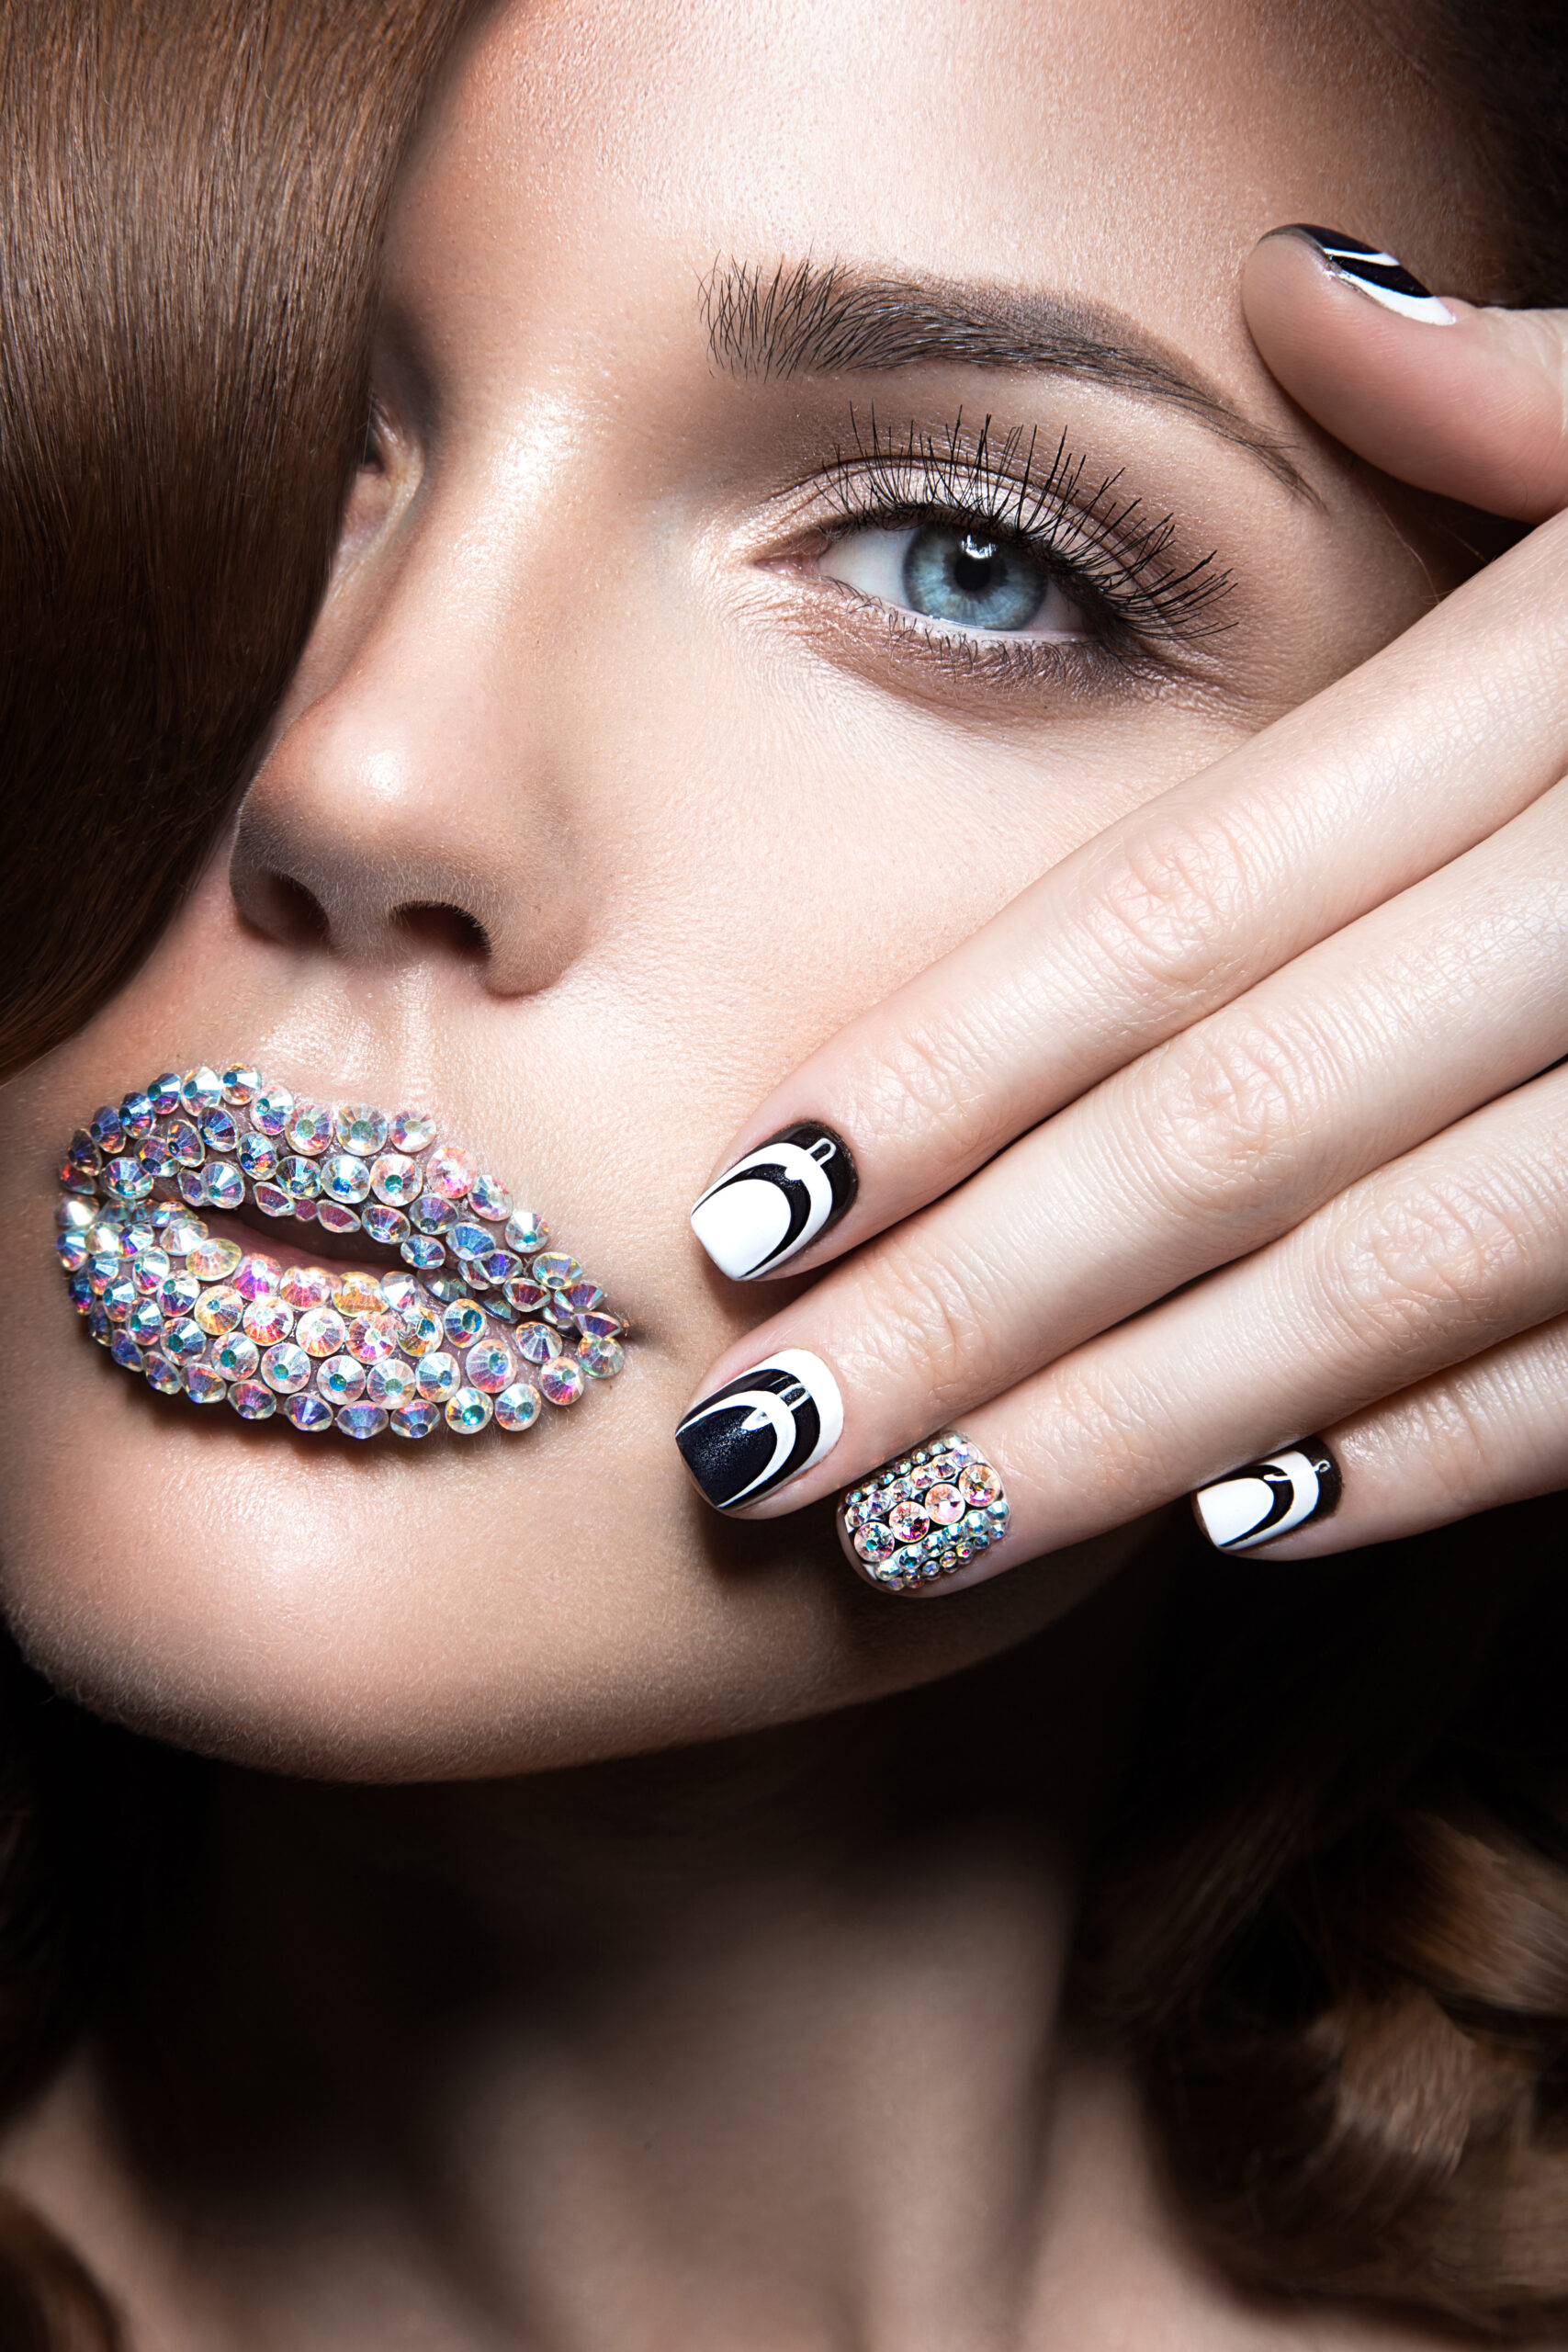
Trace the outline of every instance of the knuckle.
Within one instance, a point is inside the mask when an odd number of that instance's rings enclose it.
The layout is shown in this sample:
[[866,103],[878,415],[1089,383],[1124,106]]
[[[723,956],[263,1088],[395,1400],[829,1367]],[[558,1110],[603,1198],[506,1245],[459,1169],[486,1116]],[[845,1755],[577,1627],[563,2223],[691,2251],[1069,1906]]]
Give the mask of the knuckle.
[[882,1250],[856,1313],[881,1376],[896,1386],[915,1378],[932,1398],[935,1417],[973,1401],[984,1388],[1003,1385],[982,1377],[991,1325],[987,1269],[905,1242]]
[[1228,1016],[1187,1033],[1154,1056],[1131,1105],[1141,1156],[1158,1174],[1161,1190],[1199,1213],[1232,1212],[1264,1198],[1276,1202],[1299,1163],[1301,1141],[1319,1091],[1310,1056],[1298,1051],[1288,1035],[1258,1022]]
[[1148,811],[1095,861],[1083,911],[1096,946],[1120,978],[1131,968],[1156,989],[1190,1004],[1195,989],[1207,998],[1240,967],[1235,943],[1256,899],[1256,876],[1245,831],[1234,821],[1234,812],[1190,808],[1179,812]]
[[1114,1367],[1091,1353],[1071,1355],[1051,1369],[1048,1409],[1038,1412],[1037,1451],[1074,1495],[1090,1498],[1121,1518],[1128,1518],[1179,1491],[1179,1481],[1173,1487],[1170,1464],[1180,1450],[1173,1441],[1170,1397],[1161,1383],[1142,1374],[1136,1362],[1123,1358]]
[[1500,1293],[1509,1291],[1523,1251],[1519,1230],[1487,1196],[1460,1182],[1412,1177],[1399,1186],[1354,1202],[1331,1232],[1322,1268],[1328,1294],[1341,1318],[1359,1339],[1427,1346],[1490,1336]]
[[941,1134],[944,1147],[965,1154],[987,1146],[997,1130],[994,1040],[976,1033],[979,1023],[950,1015],[941,1021],[915,1018],[878,1040],[873,1058],[858,1076],[848,1122],[853,1133],[872,1135],[912,1151],[930,1149],[933,1131]]

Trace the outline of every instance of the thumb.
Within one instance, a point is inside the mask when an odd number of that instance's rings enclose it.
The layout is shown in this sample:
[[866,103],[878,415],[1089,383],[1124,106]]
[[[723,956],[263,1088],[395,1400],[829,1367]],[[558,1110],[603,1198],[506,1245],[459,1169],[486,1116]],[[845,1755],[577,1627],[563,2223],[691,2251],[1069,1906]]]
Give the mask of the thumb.
[[1568,311],[1485,309],[1432,295],[1389,254],[1326,229],[1294,225],[1273,232],[1253,249],[1243,272],[1243,297],[1248,327],[1266,364],[1291,397],[1337,440],[1397,479],[1494,514],[1534,524],[1568,506]]

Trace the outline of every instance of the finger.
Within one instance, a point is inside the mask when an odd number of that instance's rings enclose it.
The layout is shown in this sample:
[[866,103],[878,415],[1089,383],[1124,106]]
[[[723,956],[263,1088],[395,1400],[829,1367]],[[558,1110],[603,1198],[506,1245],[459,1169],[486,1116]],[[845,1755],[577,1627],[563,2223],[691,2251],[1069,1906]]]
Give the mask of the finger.
[[[1303,1559],[1411,1535],[1501,1505],[1568,1487],[1568,1318],[1558,1317],[1342,1422],[1317,1440],[1284,1453],[1305,1456],[1308,1476],[1295,1475],[1292,1462],[1247,1465],[1194,1495],[1198,1521],[1220,1550],[1260,1549],[1269,1560]],[[1270,1468],[1275,1474],[1266,1509],[1275,1509],[1280,1488],[1290,1489],[1278,1526],[1289,1516],[1292,1526],[1273,1540],[1258,1515]],[[1325,1477],[1317,1466],[1323,1456],[1334,1466]]]
[[[1568,657],[1568,520],[1538,531],[1371,661],[1207,771],[1107,830],[1035,883],[977,935],[837,1035],[784,1082],[739,1136],[720,1178],[693,1220],[716,1262],[730,1273],[795,1272],[853,1247],[946,1191],[1052,1111],[1336,931],[1471,848],[1549,789],[1568,766],[1568,701],[1543,687]],[[736,1164],[781,1134],[788,1143],[749,1174]],[[837,1191],[811,1155],[842,1147]]]
[[1005,1537],[941,1586],[949,1589],[1108,1530],[1297,1442],[1302,1430],[1331,1431],[1383,1400],[1568,1313],[1568,1248],[1561,1201],[1562,1171],[1568,1159],[1568,1070],[1557,1070],[1524,1087],[1351,1188],[1282,1240],[1095,1340],[961,1420],[963,1431],[999,1476],[1011,1509]]
[[1243,292],[1247,324],[1269,368],[1291,395],[1334,436],[1398,480],[1499,514],[1534,524],[1568,504],[1568,311],[1476,308],[1448,296],[1434,299],[1389,255],[1325,230],[1293,227],[1275,232],[1254,249],[1244,269]]
[[[1275,1239],[1346,1186],[1558,1059],[1568,1046],[1562,975],[1568,959],[1568,785],[1545,796],[1489,842],[1301,957],[1233,1004],[1122,1070],[751,1333],[715,1368],[714,1388],[764,1359],[804,1354],[833,1367],[840,1441],[772,1486],[770,1510],[790,1510],[958,1416],[1171,1290]],[[1409,1376],[1396,1362],[1383,1385],[1392,1389]]]

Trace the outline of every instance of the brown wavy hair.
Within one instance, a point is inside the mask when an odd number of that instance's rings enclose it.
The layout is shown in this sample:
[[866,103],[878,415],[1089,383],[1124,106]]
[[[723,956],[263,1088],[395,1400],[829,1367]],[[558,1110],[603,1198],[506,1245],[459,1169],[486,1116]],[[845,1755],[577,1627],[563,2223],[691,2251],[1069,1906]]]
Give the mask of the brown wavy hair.
[[[1559,1686],[1568,1657],[1567,1522],[1560,1498],[1311,1569],[1195,1561],[1179,1589],[1143,1743],[1088,1917],[1077,1999],[1086,2028],[1140,2069],[1176,2196],[1231,2275],[1261,2289],[1370,2298],[1517,2339],[1568,2325],[1568,1737]],[[397,158],[468,0],[5,0],[0,49],[0,730],[10,769],[0,817],[0,912],[6,937],[0,1076],[70,1035],[132,970],[216,838],[310,627],[363,433],[380,231]],[[103,1955],[130,1947],[198,1801],[203,1767],[92,1721],[0,1646],[0,2123],[49,2080],[91,2016]],[[1568,300],[1568,40],[1555,0],[1409,0],[1399,37],[1469,124],[1496,277],[1477,294],[1530,303]],[[114,2314],[78,2261],[18,2200],[0,2194],[0,2343],[7,2352],[107,2352],[119,2341]]]

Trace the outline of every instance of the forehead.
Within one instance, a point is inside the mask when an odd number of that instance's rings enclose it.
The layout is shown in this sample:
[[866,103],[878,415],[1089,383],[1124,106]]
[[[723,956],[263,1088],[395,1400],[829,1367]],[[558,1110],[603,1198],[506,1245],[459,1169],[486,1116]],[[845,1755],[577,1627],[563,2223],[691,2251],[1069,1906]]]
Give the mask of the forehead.
[[490,17],[434,112],[393,228],[393,282],[455,308],[467,290],[493,304],[598,322],[701,282],[716,259],[845,261],[874,272],[918,272],[1087,291],[1187,344],[1247,365],[1235,289],[1237,262],[1263,232],[1292,218],[1330,221],[1433,261],[1459,157],[1423,81],[1341,0],[938,0],[897,9],[878,0],[538,0]]

